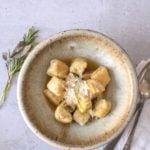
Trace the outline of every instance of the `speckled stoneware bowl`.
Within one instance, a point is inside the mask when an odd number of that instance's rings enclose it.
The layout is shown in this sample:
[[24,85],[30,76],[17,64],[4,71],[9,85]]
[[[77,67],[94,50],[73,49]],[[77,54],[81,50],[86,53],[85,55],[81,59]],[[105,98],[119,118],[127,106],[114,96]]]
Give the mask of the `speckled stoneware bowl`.
[[[137,81],[135,71],[126,53],[116,44],[111,40],[105,36],[99,33],[93,31],[85,30],[71,30],[56,34],[50,37],[39,44],[35,47],[26,60],[20,72],[17,92],[18,96],[18,102],[20,110],[25,121],[29,128],[41,139],[49,144],[65,149],[71,148],[72,149],[93,149],[97,147],[101,146],[107,143],[113,139],[118,136],[125,127],[129,121],[132,115],[135,108],[137,95]],[[99,64],[106,66],[109,70],[112,79],[110,85],[108,86],[107,99],[111,100],[112,104],[112,109],[109,115],[101,119],[92,122],[82,127],[75,123],[68,125],[64,125],[58,122],[54,118],[54,112],[49,106],[47,101],[43,93],[47,80],[46,71],[49,65],[51,59],[57,58],[62,59],[73,57],[77,57],[81,56],[89,59]]]

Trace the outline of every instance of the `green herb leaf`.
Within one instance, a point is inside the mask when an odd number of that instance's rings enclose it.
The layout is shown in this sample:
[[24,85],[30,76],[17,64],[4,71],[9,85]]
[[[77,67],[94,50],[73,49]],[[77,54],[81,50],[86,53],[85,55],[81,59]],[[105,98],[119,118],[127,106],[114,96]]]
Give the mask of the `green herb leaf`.
[[24,38],[24,43],[27,45],[32,43],[33,44],[34,43],[37,36],[36,34],[38,33],[38,30],[34,30],[36,29],[33,27],[29,29],[28,33],[24,35],[23,40]]
[[79,82],[75,85],[74,89],[75,95],[77,99],[77,101],[79,105],[81,108],[82,109],[83,109],[82,102],[83,101],[79,98],[78,94],[79,95],[80,88],[81,84]]

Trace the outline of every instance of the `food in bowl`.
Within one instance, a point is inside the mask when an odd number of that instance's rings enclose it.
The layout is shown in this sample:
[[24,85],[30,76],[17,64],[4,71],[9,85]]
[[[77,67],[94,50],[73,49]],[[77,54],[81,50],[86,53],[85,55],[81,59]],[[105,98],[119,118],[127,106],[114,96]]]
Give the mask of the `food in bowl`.
[[54,115],[56,120],[64,124],[71,123],[74,121],[80,125],[82,126],[86,124],[91,120],[100,118],[104,117],[110,112],[111,108],[111,102],[105,98],[104,94],[111,79],[107,68],[103,66],[99,66],[94,70],[88,67],[88,63],[86,59],[78,57],[73,59],[70,64],[68,64],[58,59],[53,59],[50,61],[50,65],[47,70],[47,75],[51,78],[48,82],[44,91],[45,96],[46,96],[53,105],[55,105],[55,111]]
[[[69,31],[61,32],[50,37],[42,42],[40,42],[27,58],[23,66],[19,75],[17,93],[19,108],[25,122],[35,135],[47,143],[62,149],[74,149],[78,150],[85,149],[83,150],[95,149],[108,143],[117,137],[122,132],[134,113],[137,100],[137,80],[133,65],[125,52],[113,41],[104,35],[103,34],[87,30],[71,30]],[[88,69],[93,70],[97,69],[101,65],[107,67],[111,80],[104,95],[105,99],[110,100],[112,105],[111,110],[107,116],[101,118],[88,123],[84,126],[81,126],[76,123],[68,124],[64,124],[57,121],[54,116],[54,112],[56,108],[52,105],[50,100],[44,96],[43,92],[47,83],[50,78],[46,74],[50,61],[56,58],[65,62],[68,66],[72,59],[73,58],[81,57],[86,58],[88,65]],[[83,77],[89,77],[87,75]]]

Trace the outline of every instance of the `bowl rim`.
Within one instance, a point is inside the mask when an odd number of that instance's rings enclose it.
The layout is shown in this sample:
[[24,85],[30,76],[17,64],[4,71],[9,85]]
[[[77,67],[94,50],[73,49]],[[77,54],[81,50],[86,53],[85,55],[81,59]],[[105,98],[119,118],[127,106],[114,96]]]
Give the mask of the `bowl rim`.
[[[67,30],[60,32],[56,33],[42,41],[34,48],[26,59],[19,74],[17,86],[17,98],[19,109],[23,118],[23,119],[27,125],[32,131],[32,132],[42,140],[48,144],[53,145],[51,146],[57,147],[62,149],[66,148],[75,149],[95,149],[104,145],[110,142],[121,134],[121,133],[125,128],[129,122],[132,117],[135,110],[136,104],[137,103],[136,100],[138,96],[138,84],[136,71],[130,58],[126,51],[115,41],[104,34],[103,34],[99,32],[87,29],[70,29],[72,30]],[[126,58],[127,64],[132,74],[131,73],[133,85],[133,98],[130,111],[124,123],[119,127],[115,133],[104,141],[101,142],[96,144],[84,147],[80,146],[79,147],[75,146],[75,147],[65,144],[61,143],[63,142],[54,141],[48,138],[40,132],[38,130],[30,121],[26,112],[25,108],[23,107],[22,96],[22,82],[24,77],[24,73],[30,63],[31,59],[32,61],[32,56],[40,51],[41,51],[40,47],[51,43],[57,39],[57,38],[61,38],[67,35],[78,34],[76,33],[88,34],[92,34],[96,36],[101,37],[105,39],[116,46],[119,51],[124,54]]]

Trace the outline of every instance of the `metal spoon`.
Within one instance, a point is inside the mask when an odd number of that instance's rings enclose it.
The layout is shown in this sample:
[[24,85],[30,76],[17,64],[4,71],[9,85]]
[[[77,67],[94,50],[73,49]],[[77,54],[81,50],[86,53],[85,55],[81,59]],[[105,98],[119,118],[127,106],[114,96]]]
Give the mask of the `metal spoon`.
[[150,62],[148,62],[141,72],[138,78],[139,78],[139,85],[140,95],[140,99],[141,99],[138,105],[137,106],[135,113],[136,114],[134,123],[132,127],[131,131],[129,135],[125,145],[124,146],[123,150],[130,150],[130,146],[132,142],[132,137],[133,139],[134,132],[136,128],[136,126],[138,123],[138,121],[140,117],[140,115],[142,111],[145,101],[150,98]]

